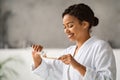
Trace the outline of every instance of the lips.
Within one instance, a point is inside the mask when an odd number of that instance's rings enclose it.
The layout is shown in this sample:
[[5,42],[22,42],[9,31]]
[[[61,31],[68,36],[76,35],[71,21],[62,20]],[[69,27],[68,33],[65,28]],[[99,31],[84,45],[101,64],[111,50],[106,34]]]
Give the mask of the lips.
[[68,38],[70,38],[75,34],[71,33],[73,34],[67,34]]

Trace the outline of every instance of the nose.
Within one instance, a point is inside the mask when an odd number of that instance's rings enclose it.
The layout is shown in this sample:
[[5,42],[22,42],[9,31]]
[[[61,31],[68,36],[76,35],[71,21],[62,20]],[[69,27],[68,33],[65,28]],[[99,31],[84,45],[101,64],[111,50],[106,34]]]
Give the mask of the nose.
[[71,31],[67,28],[65,29],[64,30],[65,33],[69,33]]

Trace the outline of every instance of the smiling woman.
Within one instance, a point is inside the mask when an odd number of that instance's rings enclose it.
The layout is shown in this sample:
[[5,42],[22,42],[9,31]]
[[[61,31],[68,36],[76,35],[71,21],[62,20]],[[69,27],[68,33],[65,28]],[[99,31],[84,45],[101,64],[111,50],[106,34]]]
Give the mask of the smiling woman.
[[[65,10],[62,15],[63,20],[64,30],[65,34],[66,34],[70,41],[76,42],[76,45],[73,45],[69,47],[63,51],[62,55],[59,56],[58,59],[50,59],[42,58],[38,53],[38,51],[42,51],[43,47],[40,45],[33,45],[33,47],[34,51],[32,52],[33,62],[34,62],[33,67],[33,72],[38,75],[44,78],[47,80],[50,75],[50,71],[54,74],[53,77],[54,78],[50,80],[116,80],[116,64],[114,55],[112,49],[107,42],[104,41],[94,36],[91,36],[90,33],[91,27],[96,26],[98,26],[97,25],[99,21],[97,17],[95,17],[94,13],[91,8],[87,5],[82,3],[78,4],[76,4],[72,5],[66,9]],[[58,73],[56,74],[53,73]]]

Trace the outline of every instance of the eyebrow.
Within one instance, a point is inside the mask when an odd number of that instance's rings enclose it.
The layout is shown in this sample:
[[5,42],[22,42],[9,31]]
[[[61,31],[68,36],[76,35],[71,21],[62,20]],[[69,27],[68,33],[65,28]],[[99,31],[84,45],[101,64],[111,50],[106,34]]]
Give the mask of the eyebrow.
[[[72,21],[65,24],[67,24],[67,25],[71,23],[75,23]],[[63,25],[65,25],[64,23]]]

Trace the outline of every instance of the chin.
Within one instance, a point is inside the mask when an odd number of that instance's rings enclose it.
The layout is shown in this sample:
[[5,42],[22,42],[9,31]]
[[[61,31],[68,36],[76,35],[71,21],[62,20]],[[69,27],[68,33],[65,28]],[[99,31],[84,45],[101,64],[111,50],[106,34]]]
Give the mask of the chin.
[[71,42],[75,42],[75,39],[69,38],[69,39]]

